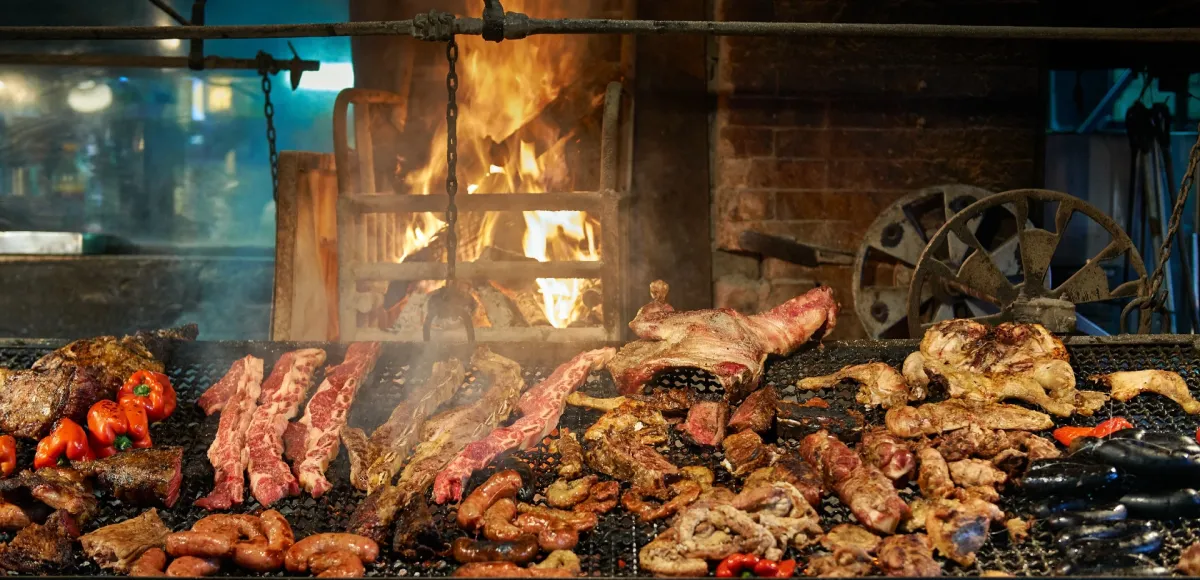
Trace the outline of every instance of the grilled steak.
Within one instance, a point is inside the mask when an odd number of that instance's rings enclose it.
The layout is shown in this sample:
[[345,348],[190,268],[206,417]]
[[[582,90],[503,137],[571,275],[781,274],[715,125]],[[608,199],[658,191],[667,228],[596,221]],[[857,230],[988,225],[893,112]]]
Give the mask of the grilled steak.
[[675,368],[698,368],[713,374],[725,389],[726,398],[731,402],[739,402],[758,386],[767,355],[787,355],[824,328],[826,333],[835,327],[838,308],[828,287],[816,288],[765,313],[747,316],[728,308],[677,312],[666,302],[668,285],[659,279],[651,284],[652,302],[643,306],[629,326],[640,339],[624,346],[608,365],[621,393],[626,395],[640,393],[647,382],[660,372]]
[[776,413],[776,404],[779,399],[774,387],[766,386],[750,394],[735,410],[728,423],[728,429],[735,431],[751,430],[762,433],[769,430],[774,422]]
[[80,530],[74,517],[66,512],[60,510],[53,513],[44,524],[32,524],[18,532],[12,541],[0,548],[0,568],[17,572],[33,574],[45,574],[60,571],[70,563],[74,556],[73,546]]
[[170,509],[178,500],[182,478],[182,464],[183,450],[180,446],[145,449],[132,449],[100,460],[78,464],[76,468],[82,474],[95,478],[97,486],[124,502],[136,505],[157,505]]
[[86,424],[86,414],[91,405],[100,400],[114,396],[116,391],[109,391],[102,382],[100,373],[93,367],[61,366],[53,369],[11,371],[0,368],[0,431],[24,438],[37,439],[48,435],[55,421],[65,416],[81,424]]
[[679,426],[689,440],[698,445],[705,446],[718,446],[725,437],[726,419],[728,412],[728,405],[723,402],[703,401],[692,406],[687,415],[686,421]]
[[106,526],[84,535],[79,539],[85,553],[102,568],[125,574],[142,553],[151,548],[164,548],[166,538],[170,531],[162,522],[155,508],[153,508],[140,515],[122,522]]
[[121,338],[106,336],[75,341],[48,354],[34,363],[31,369],[42,371],[60,368],[92,368],[96,373],[107,398],[114,398],[118,389],[132,374],[139,370],[164,371],[162,360],[166,358],[173,343],[180,340],[194,340],[199,333],[195,323],[178,328],[153,331],[140,331],[134,335]]
[[282,460],[284,431],[290,419],[295,416],[311,386],[314,372],[325,360],[325,351],[318,349],[301,349],[286,353],[275,364],[269,377],[264,381],[259,395],[261,404],[253,411],[246,434],[247,471],[253,496],[264,506],[269,506],[283,497],[299,494],[299,486],[289,466]]

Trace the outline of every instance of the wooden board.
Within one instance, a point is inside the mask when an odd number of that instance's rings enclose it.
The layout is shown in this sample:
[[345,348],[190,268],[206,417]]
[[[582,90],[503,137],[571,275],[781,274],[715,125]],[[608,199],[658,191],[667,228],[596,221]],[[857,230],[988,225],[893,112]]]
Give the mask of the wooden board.
[[271,340],[313,341],[336,341],[338,336],[337,248],[336,205],[338,190],[333,154],[284,151],[279,154],[279,196],[277,200],[275,290]]

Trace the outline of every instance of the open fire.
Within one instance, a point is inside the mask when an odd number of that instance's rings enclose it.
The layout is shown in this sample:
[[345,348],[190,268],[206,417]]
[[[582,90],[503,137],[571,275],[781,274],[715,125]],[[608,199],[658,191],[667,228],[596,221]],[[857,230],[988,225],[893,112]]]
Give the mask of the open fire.
[[[554,114],[583,69],[584,40],[560,34],[531,37],[521,42],[487,43],[477,36],[460,37],[458,135],[459,148],[458,179],[466,188],[459,193],[538,193],[575,190],[565,148],[578,134],[578,124],[561,122],[563,116]],[[457,261],[466,262],[485,259],[485,253],[507,259],[598,261],[600,257],[598,220],[582,211],[524,211],[519,222],[514,212],[459,213]],[[488,283],[517,302],[530,303],[521,293],[532,293],[541,310],[537,321],[559,328],[598,323],[593,305],[585,305],[584,294],[597,284],[597,280],[538,278],[532,288],[510,288],[500,280]],[[445,251],[421,252],[437,242],[446,225],[434,212],[402,215],[404,235],[399,240],[399,261],[413,260],[440,261]],[[426,166],[410,170],[400,167],[409,194],[442,194],[446,172],[446,127],[441,123],[431,142],[431,156]],[[558,3],[548,0],[506,1],[507,9],[556,17],[565,15]],[[409,292],[427,293],[440,286],[441,281],[410,285]],[[597,93],[584,105],[594,112],[603,102],[603,93]],[[466,9],[468,13],[480,13],[483,0],[471,0]],[[492,325],[486,316],[475,316],[476,325]]]

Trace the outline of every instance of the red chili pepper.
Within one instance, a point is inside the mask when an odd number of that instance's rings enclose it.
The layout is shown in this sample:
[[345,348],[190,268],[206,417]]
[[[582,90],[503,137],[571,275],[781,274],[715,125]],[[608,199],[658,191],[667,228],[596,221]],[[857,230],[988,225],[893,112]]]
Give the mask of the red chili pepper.
[[1069,446],[1073,440],[1079,437],[1084,437],[1091,436],[1093,429],[1092,427],[1077,427],[1067,426],[1058,428],[1053,431],[1053,437],[1059,442],[1065,446]]
[[728,556],[718,564],[716,571],[716,576],[728,578],[738,576],[744,572],[752,571],[754,567],[758,564],[760,560],[758,556],[751,554],[739,554],[741,553]]
[[761,578],[775,577],[778,571],[779,564],[778,562],[766,559],[762,559],[754,566],[754,575]]
[[93,460],[95,457],[89,445],[87,434],[83,427],[68,418],[62,418],[56,422],[50,435],[39,441],[35,451],[34,468],[39,469],[58,465],[63,458],[72,461]]
[[107,457],[130,448],[149,448],[152,444],[149,433],[148,418],[144,407],[137,401],[126,399],[119,403],[109,400],[102,400],[93,405],[86,416],[89,432],[89,440],[96,455],[101,458]]
[[17,462],[16,457],[16,440],[10,435],[4,435],[0,437],[0,476],[7,477],[11,475],[15,470]]
[[141,370],[134,373],[119,390],[117,398],[118,402],[129,400],[137,401],[145,408],[148,419],[152,422],[162,421],[171,415],[176,407],[176,394],[170,383],[169,379],[165,374],[145,370]]
[[793,576],[798,563],[793,559],[780,561],[777,573],[776,573],[775,577],[780,578],[785,578]]
[[1091,437],[1102,438],[1120,430],[1133,428],[1135,426],[1123,417],[1114,417],[1102,422],[1092,429]]

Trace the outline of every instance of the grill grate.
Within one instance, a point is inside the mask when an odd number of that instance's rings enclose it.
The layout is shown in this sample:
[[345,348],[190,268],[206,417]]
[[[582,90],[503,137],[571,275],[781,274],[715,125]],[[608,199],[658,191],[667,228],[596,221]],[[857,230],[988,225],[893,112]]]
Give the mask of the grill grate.
[[[159,510],[165,524],[173,530],[185,529],[209,512],[190,505],[212,487],[212,471],[204,454],[216,431],[217,417],[207,417],[193,404],[199,393],[220,378],[235,359],[250,354],[264,358],[268,371],[281,354],[298,346],[286,343],[239,342],[203,342],[180,345],[166,369],[179,393],[180,405],[171,419],[153,429],[155,445],[178,445],[185,448],[183,487],[179,504],[172,510]],[[838,406],[854,405],[853,394],[847,390],[797,393],[789,387],[797,378],[832,373],[846,365],[880,360],[898,366],[913,347],[910,343],[833,344],[770,363],[764,380],[791,398],[822,397]],[[665,523],[643,523],[619,508],[602,517],[600,525],[582,538],[576,551],[588,576],[648,576],[637,564],[637,550],[664,529]],[[1177,370],[1194,387],[1200,379],[1200,357],[1188,344],[1121,345],[1070,346],[1073,365],[1082,388],[1089,388],[1084,378],[1091,374],[1145,368]],[[369,429],[383,421],[411,385],[421,385],[428,366],[417,363],[414,345],[388,344],[372,378],[365,385],[351,413],[350,424]],[[944,561],[946,575],[976,575],[985,571],[1000,571],[1015,575],[1051,575],[1062,562],[1052,546],[1052,535],[1046,527],[1037,523],[1024,543],[1011,545],[1002,526],[995,526],[991,540],[978,554],[978,563],[966,568]],[[348,463],[344,452],[333,462],[327,475],[336,487],[318,501],[306,496],[285,499],[273,506],[287,516],[298,537],[322,531],[341,531],[363,494],[348,486]],[[1141,427],[1192,433],[1200,422],[1200,417],[1187,416],[1172,401],[1149,393],[1126,403],[1109,402],[1094,418],[1071,418],[1064,424],[1091,424],[1104,417],[1122,415]],[[451,560],[402,561],[385,546],[379,563],[368,568],[368,576],[445,576],[457,567]],[[674,435],[662,451],[678,466],[702,464],[712,468],[720,485],[732,485],[731,476],[718,467],[723,458],[719,449],[702,449],[686,444]],[[1167,539],[1156,560],[1173,565],[1182,549],[1200,539],[1200,522],[1178,522],[1161,525]],[[704,397],[720,397],[721,387],[703,373],[684,370],[668,373],[655,380],[659,386],[697,388]],[[540,491],[554,481],[554,458],[541,447],[508,459],[529,465]],[[99,514],[88,530],[136,516],[143,510],[102,495]],[[43,345],[0,348],[0,367],[25,368],[50,349]],[[583,432],[601,413],[568,406],[559,425]],[[847,509],[832,497],[818,506],[824,528],[852,520]],[[592,375],[582,391],[595,396],[615,396],[615,387],[605,372]],[[62,575],[105,575],[80,553]],[[435,508],[434,519],[445,529],[459,534],[449,507]],[[531,385],[545,377],[552,367],[526,367],[525,380]],[[344,345],[325,345],[331,365],[341,361]],[[31,465],[33,444],[21,441],[20,465]],[[239,511],[251,513],[262,509],[251,496]],[[473,476],[469,489],[496,470],[497,466]],[[871,424],[882,424],[882,413],[874,410],[866,415]],[[900,491],[907,500],[916,494],[915,485]],[[469,386],[459,397],[469,397],[479,388]],[[1015,502],[1001,505],[1007,512],[1017,508]],[[9,541],[11,534],[0,533],[0,541]],[[223,573],[238,574],[231,566]]]

